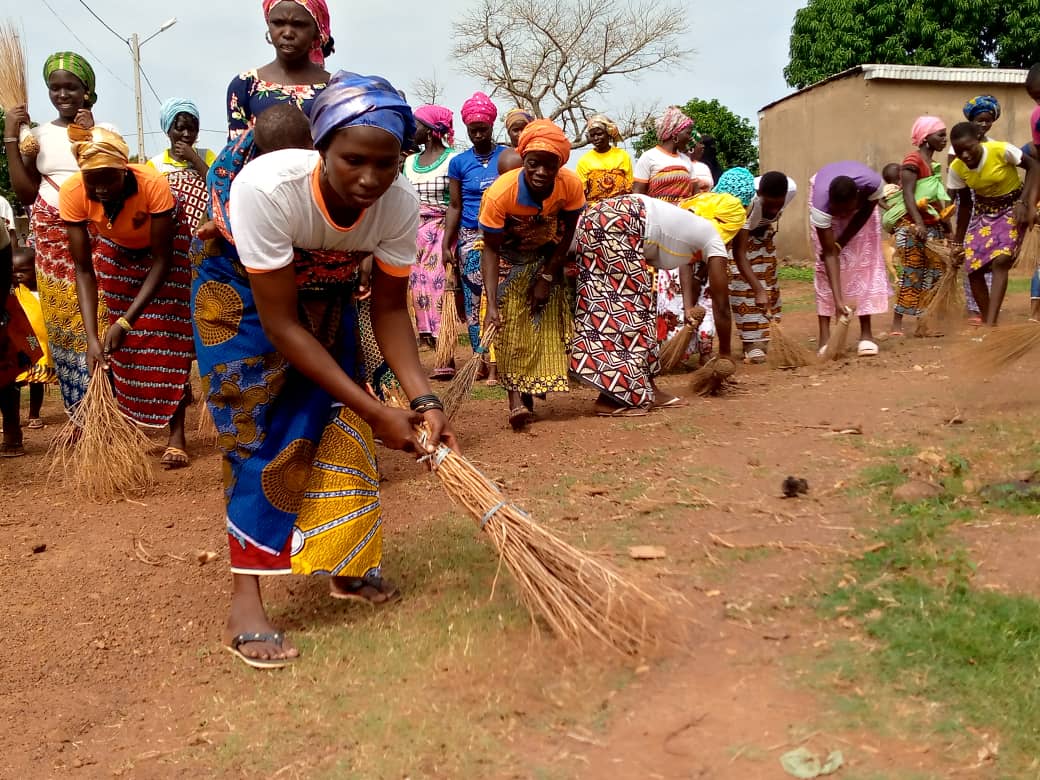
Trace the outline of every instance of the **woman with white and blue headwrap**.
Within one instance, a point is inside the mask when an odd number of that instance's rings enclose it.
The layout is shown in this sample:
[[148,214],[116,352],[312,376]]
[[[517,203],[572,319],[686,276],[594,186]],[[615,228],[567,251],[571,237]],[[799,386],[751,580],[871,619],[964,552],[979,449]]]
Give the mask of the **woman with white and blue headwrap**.
[[180,204],[192,230],[205,218],[208,205],[208,198],[205,186],[205,178],[216,157],[212,150],[194,147],[200,131],[200,113],[196,104],[188,99],[172,98],[165,101],[160,108],[160,125],[170,141],[170,147],[149,160],[147,164],[166,176],[172,191]]
[[[381,514],[374,445],[425,454],[414,426],[426,422],[433,443],[455,444],[454,435],[420,363],[407,307],[408,279],[416,254],[419,205],[415,190],[399,173],[400,152],[411,143],[416,128],[410,107],[385,79],[340,71],[314,102],[310,116],[314,150],[290,149],[256,157],[249,131],[223,152],[210,177],[214,216],[222,236],[198,264],[193,303],[198,358],[223,454],[228,538],[234,586],[224,645],[247,664],[263,668],[290,664],[299,653],[267,620],[260,595],[260,574],[331,574],[331,597],[376,603],[391,601],[398,592],[381,574]],[[412,405],[408,411],[383,405],[364,388],[358,327],[359,269],[366,258],[373,258],[370,302],[375,338]]]

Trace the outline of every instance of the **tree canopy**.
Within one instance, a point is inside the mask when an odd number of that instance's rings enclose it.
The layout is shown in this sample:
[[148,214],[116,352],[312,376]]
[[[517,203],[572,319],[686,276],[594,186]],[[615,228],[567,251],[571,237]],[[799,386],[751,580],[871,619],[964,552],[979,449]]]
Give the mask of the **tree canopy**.
[[[688,116],[693,119],[698,133],[712,136],[716,142],[718,162],[724,170],[733,167],[742,166],[758,173],[758,153],[756,129],[749,120],[736,114],[716,99],[706,100],[695,98],[679,108]],[[633,144],[636,151],[639,155],[659,143],[656,133],[652,126]]]
[[784,72],[789,86],[803,88],[856,65],[872,63],[966,67],[1028,67],[1040,57],[1040,0],[850,0],[809,0],[808,5],[796,13],[790,41],[789,63]]

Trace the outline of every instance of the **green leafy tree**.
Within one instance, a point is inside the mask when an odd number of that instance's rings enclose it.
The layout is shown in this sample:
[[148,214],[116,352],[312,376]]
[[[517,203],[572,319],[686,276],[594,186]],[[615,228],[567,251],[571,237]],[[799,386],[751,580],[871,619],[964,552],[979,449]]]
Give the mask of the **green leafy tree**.
[[[756,129],[749,120],[736,114],[716,99],[708,101],[695,98],[679,108],[688,116],[693,119],[698,133],[715,137],[718,160],[723,170],[739,166],[748,167],[753,173],[758,173],[758,153]],[[659,143],[651,122],[649,128],[633,143],[637,156]]]
[[1028,67],[1037,60],[1040,49],[1040,0],[840,0],[809,0],[808,5],[796,13],[790,41],[789,63],[784,72],[789,86],[802,88],[857,65],[875,63],[961,67]]

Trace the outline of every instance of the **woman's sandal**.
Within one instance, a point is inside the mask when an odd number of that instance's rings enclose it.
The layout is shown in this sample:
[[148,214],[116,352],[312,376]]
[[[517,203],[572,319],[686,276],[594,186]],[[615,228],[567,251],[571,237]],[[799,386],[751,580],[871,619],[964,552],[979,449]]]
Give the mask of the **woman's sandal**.
[[622,406],[611,411],[601,410],[596,411],[597,416],[602,417],[641,417],[649,415],[649,409],[645,407],[626,407]]
[[284,634],[280,632],[261,633],[245,632],[234,637],[229,645],[223,647],[248,666],[258,669],[277,669],[293,664],[298,657],[275,659],[263,659],[247,656],[240,649],[241,645],[258,642],[272,644],[281,647],[284,640]]
[[167,445],[160,459],[160,464],[164,469],[169,470],[177,469],[186,467],[190,465],[190,458],[187,452],[182,449]]
[[336,589],[340,586],[333,586],[330,590],[330,597],[339,600],[355,601],[372,606],[380,606],[388,604],[400,598],[400,590],[390,582],[382,578],[368,577],[370,578],[352,578],[346,590]]
[[533,416],[532,412],[523,406],[510,409],[509,422],[514,431],[519,431],[529,424]]
[[40,418],[29,418],[27,424],[26,428],[36,430],[43,429],[45,426],[43,420]]
[[22,443],[9,443],[5,442],[0,445],[0,458],[11,458],[24,456],[26,453]]

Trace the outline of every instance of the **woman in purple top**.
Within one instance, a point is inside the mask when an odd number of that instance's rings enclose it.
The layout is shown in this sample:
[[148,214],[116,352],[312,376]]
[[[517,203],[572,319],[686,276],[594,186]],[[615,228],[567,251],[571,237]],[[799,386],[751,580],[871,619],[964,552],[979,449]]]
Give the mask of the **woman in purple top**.
[[861,334],[856,353],[864,357],[878,355],[878,347],[872,336],[871,315],[887,313],[890,293],[881,246],[881,224],[876,207],[883,191],[883,177],[866,165],[853,161],[843,161],[823,166],[810,181],[810,235],[816,255],[814,280],[819,327],[819,342],[822,352],[830,336],[830,319],[836,314],[854,311],[859,315]]

